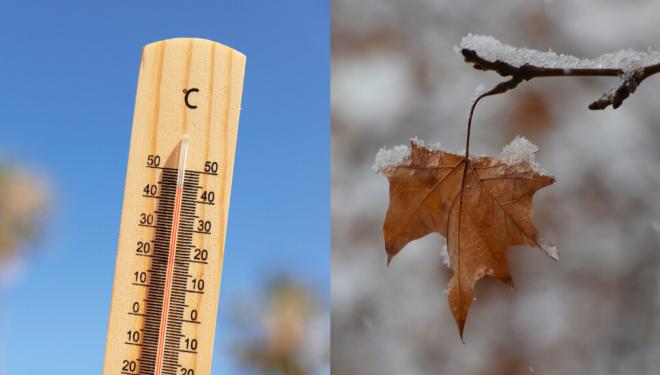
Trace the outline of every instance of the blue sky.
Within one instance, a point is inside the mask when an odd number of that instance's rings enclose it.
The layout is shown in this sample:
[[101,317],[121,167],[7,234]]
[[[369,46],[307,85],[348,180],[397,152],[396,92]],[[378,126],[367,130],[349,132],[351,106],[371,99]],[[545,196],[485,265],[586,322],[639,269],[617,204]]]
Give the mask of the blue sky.
[[5,0],[0,7],[0,81],[3,87],[0,96],[0,160],[15,161],[42,172],[49,179],[55,194],[46,231],[29,256],[26,269],[10,288],[0,293],[0,348],[6,374],[99,374],[102,368],[137,76],[142,45],[172,37],[203,37],[226,44],[248,55],[217,329],[213,374],[241,374],[229,352],[235,330],[231,318],[231,304],[255,293],[269,276],[286,271],[309,283],[329,302],[330,275],[329,256],[329,2],[324,0],[232,1],[198,2],[148,1],[118,2]]

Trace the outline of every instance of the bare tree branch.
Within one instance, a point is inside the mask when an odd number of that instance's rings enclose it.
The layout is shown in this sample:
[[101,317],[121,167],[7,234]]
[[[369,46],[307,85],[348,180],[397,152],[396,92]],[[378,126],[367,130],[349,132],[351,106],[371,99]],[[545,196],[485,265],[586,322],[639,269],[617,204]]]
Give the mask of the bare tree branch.
[[660,72],[660,63],[639,68],[631,72],[627,72],[621,69],[605,69],[589,68],[573,69],[547,68],[526,64],[517,67],[499,60],[491,61],[485,59],[478,55],[476,51],[464,48],[461,52],[467,63],[471,63],[475,69],[486,71],[494,71],[504,77],[511,76],[510,80],[500,83],[491,90],[482,95],[487,96],[500,94],[513,89],[521,82],[530,80],[537,77],[582,76],[617,76],[621,78],[621,82],[619,86],[607,93],[603,94],[600,98],[589,105],[589,110],[606,109],[610,104],[615,109],[619,107],[625,99],[629,97],[637,88],[642,81],[650,76]]

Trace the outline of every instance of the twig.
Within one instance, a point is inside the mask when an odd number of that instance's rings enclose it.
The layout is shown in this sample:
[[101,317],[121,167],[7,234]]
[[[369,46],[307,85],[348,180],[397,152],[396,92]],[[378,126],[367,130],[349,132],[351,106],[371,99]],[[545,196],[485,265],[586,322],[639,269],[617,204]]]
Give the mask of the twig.
[[619,107],[625,99],[633,93],[642,81],[650,76],[660,72],[660,63],[639,68],[631,72],[627,72],[621,69],[607,69],[589,68],[573,69],[547,68],[526,64],[517,67],[499,60],[489,61],[478,55],[476,51],[463,48],[461,52],[467,63],[471,63],[475,69],[486,71],[494,71],[503,76],[512,76],[510,80],[501,83],[481,96],[488,96],[503,93],[513,89],[521,82],[530,80],[537,77],[582,76],[616,76],[621,77],[621,85],[607,93],[603,94],[600,98],[589,105],[589,110],[606,109],[610,104],[615,109]]

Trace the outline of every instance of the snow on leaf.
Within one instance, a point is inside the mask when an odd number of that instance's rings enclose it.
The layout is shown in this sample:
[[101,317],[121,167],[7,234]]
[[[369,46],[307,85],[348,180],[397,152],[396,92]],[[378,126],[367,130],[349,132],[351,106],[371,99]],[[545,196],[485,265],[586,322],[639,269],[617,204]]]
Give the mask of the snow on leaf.
[[[409,148],[405,145],[398,145],[390,149],[383,147],[379,150],[375,158],[374,163],[372,166],[372,170],[383,173],[387,169],[393,166],[401,164],[410,154]],[[410,139],[411,144],[433,150],[442,150],[442,146],[439,142],[427,146],[423,140],[417,137],[415,137]]]
[[379,172],[383,172],[390,167],[396,165],[401,164],[404,160],[409,154],[409,150],[407,146],[403,145],[399,145],[389,149],[384,147],[379,150],[376,156],[374,164],[372,167],[372,169]]
[[520,136],[516,136],[516,138],[509,144],[504,147],[498,158],[499,160],[508,165],[512,166],[520,164],[524,162],[528,163],[531,168],[536,172],[542,175],[547,175],[547,173],[535,160],[535,155],[539,150],[538,146],[532,143],[524,137]]
[[446,243],[441,249],[440,254],[442,258],[443,262],[443,263],[446,267],[451,268],[450,258],[449,255]]
[[390,164],[380,170],[388,178],[390,185],[390,202],[384,224],[384,240],[389,263],[409,242],[437,231],[447,239],[448,259],[453,272],[448,289],[449,304],[462,336],[470,305],[473,301],[473,291],[475,283],[485,276],[494,277],[512,287],[506,256],[508,248],[515,245],[531,245],[543,250],[555,260],[557,256],[556,247],[546,244],[540,237],[532,219],[532,197],[536,191],[553,183],[555,178],[540,173],[534,166],[533,154],[539,149],[523,138],[516,138],[504,153],[507,162],[495,157],[481,157],[466,159],[465,156],[428,148],[412,141],[410,152],[399,159],[400,164]]

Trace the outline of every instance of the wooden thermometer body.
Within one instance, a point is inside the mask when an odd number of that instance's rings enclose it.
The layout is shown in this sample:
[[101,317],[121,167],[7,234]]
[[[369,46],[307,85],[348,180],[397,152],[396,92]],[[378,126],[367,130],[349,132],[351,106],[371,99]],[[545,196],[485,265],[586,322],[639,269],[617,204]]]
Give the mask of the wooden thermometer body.
[[230,48],[208,40],[182,38],[151,43],[144,48],[140,68],[128,164],[103,375],[133,374],[150,375],[202,375],[210,373],[221,274],[245,62],[245,56]]

